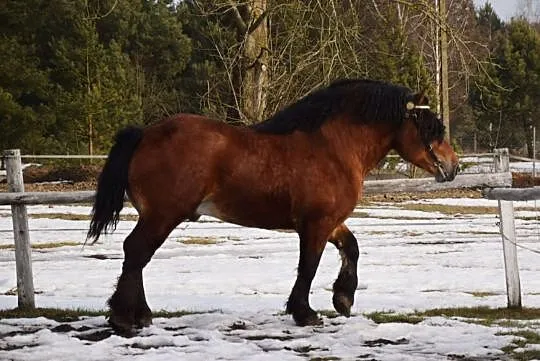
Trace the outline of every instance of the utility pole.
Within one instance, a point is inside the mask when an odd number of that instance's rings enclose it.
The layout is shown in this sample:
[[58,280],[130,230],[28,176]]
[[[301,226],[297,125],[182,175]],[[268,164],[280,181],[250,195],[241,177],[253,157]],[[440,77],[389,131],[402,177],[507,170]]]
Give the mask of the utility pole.
[[441,68],[440,61],[441,63],[440,48],[440,31],[441,27],[439,17],[439,0],[435,0],[435,12],[437,15],[435,25],[434,35],[435,39],[435,66],[436,70],[435,74],[436,90],[436,112],[438,116],[441,116],[441,78],[440,80],[441,74]]
[[439,11],[440,33],[440,38],[441,66],[440,70],[441,76],[442,113],[443,122],[446,128],[445,135],[445,140],[450,141],[450,121],[449,98],[448,60],[448,26],[446,4],[446,0],[439,0]]

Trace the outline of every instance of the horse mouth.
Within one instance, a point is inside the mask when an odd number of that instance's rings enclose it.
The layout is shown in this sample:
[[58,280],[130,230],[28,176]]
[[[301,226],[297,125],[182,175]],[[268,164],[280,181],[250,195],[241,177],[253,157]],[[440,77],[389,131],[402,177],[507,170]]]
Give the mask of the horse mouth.
[[442,164],[440,164],[436,166],[435,180],[440,183],[445,182],[449,182],[454,180],[459,170],[459,165],[457,164],[453,165],[450,167],[446,167]]

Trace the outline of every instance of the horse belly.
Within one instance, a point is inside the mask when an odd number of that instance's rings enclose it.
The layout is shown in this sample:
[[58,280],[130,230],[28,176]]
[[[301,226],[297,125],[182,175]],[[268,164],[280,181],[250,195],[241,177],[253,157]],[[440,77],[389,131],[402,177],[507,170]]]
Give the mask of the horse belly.
[[294,228],[292,219],[287,211],[276,209],[275,205],[265,204],[259,203],[257,207],[253,202],[246,202],[233,206],[230,204],[218,202],[208,199],[200,203],[196,210],[197,215],[204,215],[213,217],[221,220],[227,222],[249,227],[272,229],[290,229]]
[[195,212],[199,215],[204,215],[214,217],[220,219],[222,219],[222,215],[218,210],[214,203],[211,201],[206,200],[200,203]]

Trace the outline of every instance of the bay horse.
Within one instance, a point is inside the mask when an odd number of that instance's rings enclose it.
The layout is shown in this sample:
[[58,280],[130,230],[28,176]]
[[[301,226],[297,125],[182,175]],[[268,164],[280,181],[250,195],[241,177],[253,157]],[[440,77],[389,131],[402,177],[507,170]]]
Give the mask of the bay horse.
[[342,262],[338,276],[333,286],[333,304],[338,313],[349,317],[357,284],[357,264],[359,252],[356,238],[343,223],[353,211],[363,192],[363,182],[367,174],[393,149],[404,159],[434,175],[437,182],[452,181],[458,170],[458,158],[444,136],[444,124],[429,108],[426,97],[407,88],[378,81],[353,79],[339,81],[313,92],[259,124],[247,127],[232,126],[200,115],[178,114],[145,128],[129,127],[118,132],[97,184],[97,191],[87,238],[96,242],[102,233],[115,230],[126,193],[139,214],[138,223],[123,243],[124,259],[116,289],[108,302],[110,309],[109,322],[118,333],[128,333],[152,323],[152,314],[145,297],[142,270],[173,229],[182,222],[206,215],[239,225],[269,229],[289,229],[298,232],[300,253],[296,279],[286,305],[286,310],[300,326],[321,324],[321,320],[311,307],[308,299],[310,288],[326,243],[331,242],[339,250]]

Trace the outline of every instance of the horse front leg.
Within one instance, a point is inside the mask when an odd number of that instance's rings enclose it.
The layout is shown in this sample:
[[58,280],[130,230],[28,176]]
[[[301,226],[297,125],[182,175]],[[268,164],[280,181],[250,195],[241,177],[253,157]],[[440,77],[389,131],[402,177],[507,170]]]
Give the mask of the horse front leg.
[[312,282],[319,264],[321,256],[326,244],[329,231],[326,231],[327,228],[320,224],[316,223],[311,223],[302,230],[298,232],[300,240],[300,252],[297,278],[294,285],[288,300],[286,309],[287,313],[292,314],[293,318],[297,325],[301,326],[312,325],[318,325],[322,323],[316,312],[310,307],[309,300],[309,294]]
[[350,230],[343,224],[334,229],[328,241],[334,244],[339,251],[342,263],[338,277],[333,286],[333,304],[336,311],[342,315],[349,317],[351,308],[354,302],[354,295],[358,284],[357,269],[357,264],[359,256],[359,252],[357,240]]

